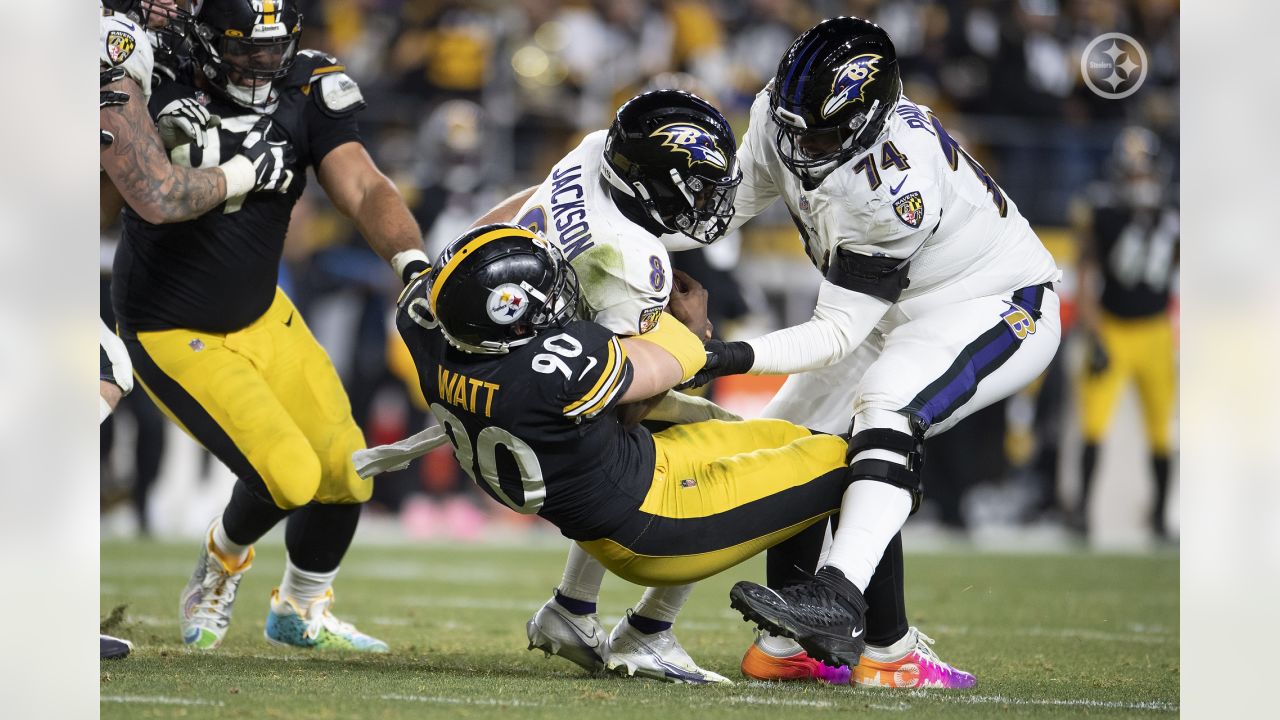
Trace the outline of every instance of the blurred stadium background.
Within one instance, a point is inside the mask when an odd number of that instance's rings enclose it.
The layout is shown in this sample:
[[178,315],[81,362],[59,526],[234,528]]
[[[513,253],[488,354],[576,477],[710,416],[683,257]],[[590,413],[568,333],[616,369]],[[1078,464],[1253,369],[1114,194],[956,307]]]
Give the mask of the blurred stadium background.
[[[587,132],[607,126],[617,105],[649,84],[696,81],[699,92],[713,98],[742,134],[752,98],[770,78],[780,55],[797,34],[824,17],[848,13],[872,19],[886,27],[900,52],[906,95],[935,109],[962,143],[1008,191],[1063,267],[1065,345],[1042,383],[960,424],[945,447],[932,448],[928,470],[929,506],[907,524],[908,551],[960,544],[1000,550],[1077,548],[1079,538],[1066,521],[1078,497],[1080,441],[1077,390],[1087,360],[1085,344],[1071,329],[1078,285],[1076,217],[1092,186],[1113,180],[1110,159],[1117,136],[1128,126],[1144,126],[1157,136],[1169,203],[1177,202],[1179,5],[1175,0],[922,0],[866,1],[724,0],[300,0],[305,17],[303,46],[328,51],[345,62],[370,103],[360,120],[365,142],[381,168],[396,180],[435,251],[505,195],[541,181],[551,164]],[[387,333],[397,280],[312,184],[295,212],[282,280],[344,377],[356,418],[371,445],[399,439],[428,422],[421,403],[403,381],[408,360]],[[156,412],[140,391],[102,429],[102,536],[197,537],[231,492],[231,474]],[[675,258],[709,286],[717,330],[727,338],[744,338],[809,318],[818,280],[781,205],[711,249]],[[558,539],[555,530],[497,507],[471,486],[446,449],[379,480],[360,533],[397,540]],[[1154,547],[1148,519],[1152,488],[1138,403],[1130,390],[1122,400],[1103,448],[1088,513],[1090,547],[1127,550]],[[1139,39],[1150,62],[1142,91],[1119,101],[1097,98],[1080,80],[1080,54],[1095,36],[1118,30]],[[758,411],[778,383],[759,378],[730,378],[712,387],[716,400],[745,415]],[[114,230],[102,242],[104,305],[114,243]],[[1176,450],[1173,491],[1166,520],[1177,537]],[[1170,321],[1176,326],[1176,282]]]

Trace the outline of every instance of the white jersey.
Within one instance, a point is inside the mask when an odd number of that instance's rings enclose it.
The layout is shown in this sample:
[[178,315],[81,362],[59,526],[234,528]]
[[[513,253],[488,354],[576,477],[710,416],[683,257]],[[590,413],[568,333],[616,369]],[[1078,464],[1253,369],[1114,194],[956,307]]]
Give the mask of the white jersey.
[[150,97],[154,62],[153,50],[145,28],[128,16],[104,9],[101,11],[99,52],[101,69],[119,66],[124,68],[128,76],[138,83],[145,97]]
[[968,298],[996,294],[1058,279],[1061,273],[1010,197],[954,141],[927,108],[902,97],[886,123],[886,128],[875,145],[833,171],[815,190],[804,190],[800,180],[783,165],[774,141],[778,129],[769,112],[769,88],[759,93],[751,109],[750,126],[737,154],[744,176],[736,197],[734,228],[758,214],[780,196],[800,228],[810,260],[824,273],[831,254],[839,247],[862,254],[911,259],[908,288],[902,294],[904,300],[963,280]]
[[575,269],[580,282],[582,299],[589,318],[620,335],[643,334],[656,327],[660,315],[669,300],[672,285],[670,257],[659,239],[623,215],[615,205],[600,174],[607,131],[602,130],[588,134],[579,145],[556,164],[546,179],[523,206],[517,216],[517,223],[541,234],[560,248]]

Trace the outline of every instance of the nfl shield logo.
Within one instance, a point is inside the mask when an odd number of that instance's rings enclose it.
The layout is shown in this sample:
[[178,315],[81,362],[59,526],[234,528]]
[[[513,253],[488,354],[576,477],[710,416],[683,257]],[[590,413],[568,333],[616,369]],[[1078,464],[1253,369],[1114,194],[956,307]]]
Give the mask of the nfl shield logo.
[[919,228],[924,218],[924,205],[922,197],[918,191],[912,191],[894,202],[893,207],[897,215],[902,222],[912,228]]

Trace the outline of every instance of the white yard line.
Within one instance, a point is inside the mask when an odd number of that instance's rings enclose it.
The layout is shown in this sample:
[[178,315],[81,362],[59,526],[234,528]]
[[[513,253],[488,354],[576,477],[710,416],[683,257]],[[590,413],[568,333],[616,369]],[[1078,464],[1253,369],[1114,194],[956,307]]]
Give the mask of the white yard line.
[[536,702],[524,700],[476,697],[428,696],[388,694],[380,696],[376,699],[437,704],[458,705],[496,706],[507,707],[535,707],[542,706],[546,703],[540,701]]
[[1087,699],[1020,698],[996,695],[972,695],[937,693],[919,690],[907,691],[912,697],[939,700],[946,703],[967,704],[987,704],[1028,706],[1083,707],[1110,709],[1143,710],[1162,712],[1178,712],[1179,704],[1159,701],[1143,701],[1137,702],[1107,701]]
[[224,702],[199,699],[178,698],[163,696],[108,695],[107,695],[100,698],[100,702],[151,704],[190,706],[209,706],[220,707],[224,706]]

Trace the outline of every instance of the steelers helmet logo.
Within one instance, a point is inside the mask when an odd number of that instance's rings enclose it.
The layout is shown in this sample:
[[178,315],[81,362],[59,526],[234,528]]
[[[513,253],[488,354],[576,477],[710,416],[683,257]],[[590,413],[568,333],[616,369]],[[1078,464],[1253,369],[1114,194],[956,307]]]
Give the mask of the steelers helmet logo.
[[489,318],[494,322],[500,325],[509,325],[520,319],[527,311],[529,304],[528,295],[520,286],[510,283],[506,283],[496,287],[491,291],[486,307]]

